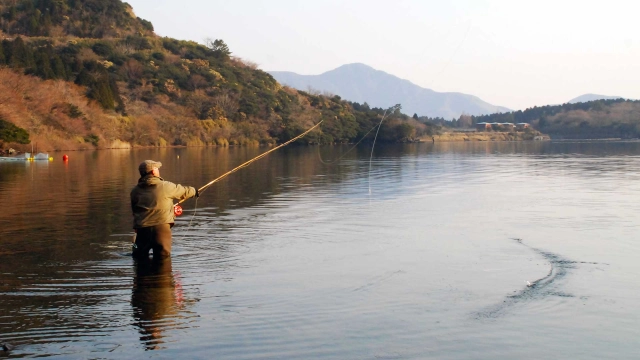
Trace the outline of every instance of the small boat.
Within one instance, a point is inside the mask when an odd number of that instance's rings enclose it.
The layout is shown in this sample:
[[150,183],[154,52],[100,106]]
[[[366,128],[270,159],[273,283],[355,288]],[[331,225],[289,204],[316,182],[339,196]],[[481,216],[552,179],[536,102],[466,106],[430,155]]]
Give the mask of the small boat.
[[48,153],[38,153],[31,159],[36,160],[49,160],[50,158]]
[[24,161],[45,160],[47,161],[51,159],[50,158],[48,153],[39,153],[32,157],[30,153],[24,153],[19,155],[11,157],[0,157],[0,161]]
[[30,160],[31,156],[31,154],[29,153],[24,153],[19,155],[10,157],[0,157],[0,161],[26,161]]

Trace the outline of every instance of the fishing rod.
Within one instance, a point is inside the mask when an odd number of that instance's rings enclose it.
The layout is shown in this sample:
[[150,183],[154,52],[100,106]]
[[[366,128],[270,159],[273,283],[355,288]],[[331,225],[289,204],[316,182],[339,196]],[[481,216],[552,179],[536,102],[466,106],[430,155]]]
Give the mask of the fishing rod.
[[[198,189],[198,194],[202,193],[202,192],[215,183],[221,180],[231,174],[237,171],[266,156],[270,153],[275,151],[303,137],[316,128],[325,120],[322,120],[301,134],[274,148],[259,155],[248,161],[225,173],[215,179],[204,185]],[[176,216],[180,216],[183,212],[182,207],[179,205],[187,199],[183,199],[174,205],[174,212]]]

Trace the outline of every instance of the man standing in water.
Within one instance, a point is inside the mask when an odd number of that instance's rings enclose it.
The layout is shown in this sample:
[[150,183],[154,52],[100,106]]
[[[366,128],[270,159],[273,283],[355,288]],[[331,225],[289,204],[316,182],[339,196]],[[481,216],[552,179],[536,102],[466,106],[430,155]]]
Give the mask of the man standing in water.
[[139,165],[140,178],[137,185],[132,190],[130,196],[134,222],[133,228],[137,232],[132,254],[135,258],[142,259],[148,258],[149,252],[153,248],[154,260],[170,256],[172,243],[171,234],[171,228],[174,224],[175,217],[173,199],[181,200],[199,196],[198,192],[195,188],[172,183],[161,178],[159,169],[163,164],[152,160],[146,160]]

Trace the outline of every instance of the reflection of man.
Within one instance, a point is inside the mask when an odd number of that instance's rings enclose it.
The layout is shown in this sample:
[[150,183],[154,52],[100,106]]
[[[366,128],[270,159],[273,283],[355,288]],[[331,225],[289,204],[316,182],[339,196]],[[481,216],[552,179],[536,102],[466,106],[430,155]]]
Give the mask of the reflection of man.
[[147,160],[139,165],[140,178],[137,185],[131,190],[131,204],[134,220],[134,228],[137,234],[132,255],[137,258],[145,258],[149,256],[149,251],[153,249],[154,258],[171,256],[171,228],[175,220],[173,199],[188,199],[199,194],[195,188],[172,183],[161,178],[159,168],[163,165],[159,162]]
[[134,318],[141,334],[140,340],[149,350],[158,349],[163,342],[163,331],[167,328],[176,325],[174,320],[183,301],[182,286],[177,282],[172,273],[172,265],[170,257],[159,260],[144,260],[136,261],[131,304],[133,308]]

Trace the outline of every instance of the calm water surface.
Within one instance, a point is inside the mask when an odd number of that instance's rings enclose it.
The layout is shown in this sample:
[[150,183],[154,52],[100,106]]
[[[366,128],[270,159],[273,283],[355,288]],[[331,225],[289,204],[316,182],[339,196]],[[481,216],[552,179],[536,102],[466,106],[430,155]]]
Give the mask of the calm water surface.
[[130,258],[131,220],[128,193],[137,180],[137,164],[145,159],[161,160],[164,179],[198,187],[266,149],[262,148],[204,148],[74,152],[66,164],[56,152],[54,162],[0,163],[0,341],[16,347],[0,357],[113,358],[329,359],[512,359],[516,358],[633,359],[640,358],[640,246],[637,233],[640,225],[640,143],[485,143],[422,144],[377,147],[369,174],[369,148],[355,150],[336,163],[347,147],[288,147],[210,187],[199,199],[185,202],[185,212],[174,228],[174,253],[171,260],[158,265],[137,264]]

